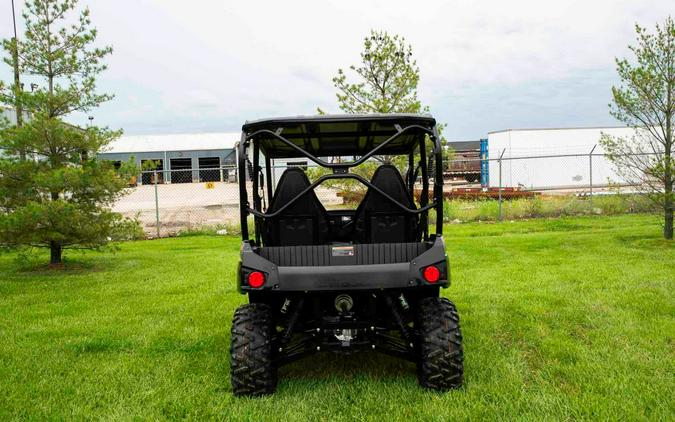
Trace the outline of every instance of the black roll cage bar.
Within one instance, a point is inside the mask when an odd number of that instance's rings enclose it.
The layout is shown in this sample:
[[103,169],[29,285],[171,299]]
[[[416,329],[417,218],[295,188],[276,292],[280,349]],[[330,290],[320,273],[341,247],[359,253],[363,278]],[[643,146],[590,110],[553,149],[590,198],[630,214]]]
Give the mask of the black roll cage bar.
[[[420,224],[423,228],[424,241],[429,239],[428,233],[427,216],[430,209],[436,209],[436,234],[442,234],[443,179],[442,160],[442,149],[436,124],[430,129],[421,125],[413,124],[403,128],[398,124],[394,124],[397,132],[356,160],[344,163],[329,163],[308,152],[282,136],[283,127],[279,127],[276,131],[261,129],[248,134],[243,131],[238,146],[238,179],[240,191],[240,219],[242,240],[249,240],[248,223],[247,218],[249,214],[255,215],[256,243],[260,242],[259,218],[272,218],[278,215],[309,192],[327,180],[336,179],[354,179],[376,192],[405,212],[413,214],[421,214]],[[405,178],[412,196],[414,192],[414,181],[418,169],[422,174],[423,193],[420,197],[420,209],[411,209],[390,196],[359,175],[347,172],[349,168],[362,164],[387,145],[406,133],[415,130],[430,136],[434,144],[433,150],[435,167],[434,180],[434,202],[427,204],[428,200],[429,181],[426,157],[426,145],[424,137],[419,140],[420,161],[416,169],[413,168],[414,160],[414,150],[409,153],[409,175]],[[268,135],[285,144],[320,166],[333,169],[333,174],[325,175],[320,177],[276,211],[272,213],[261,213],[261,200],[258,187],[258,175],[261,169],[259,164],[260,146],[255,138],[262,134]],[[252,175],[254,208],[250,207],[246,186],[247,162],[246,148],[253,141],[253,168]],[[265,155],[268,202],[272,199],[270,156]]]
[[301,192],[276,211],[272,213],[263,213],[253,209],[248,209],[249,213],[262,218],[271,218],[278,215],[298,200],[308,192],[327,180],[334,179],[344,179],[348,178],[357,180],[372,189],[376,191],[404,211],[409,213],[418,214],[424,211],[431,209],[436,205],[435,202],[419,209],[411,209],[402,204],[372,184],[360,175],[354,174],[339,174],[327,175],[322,176]]

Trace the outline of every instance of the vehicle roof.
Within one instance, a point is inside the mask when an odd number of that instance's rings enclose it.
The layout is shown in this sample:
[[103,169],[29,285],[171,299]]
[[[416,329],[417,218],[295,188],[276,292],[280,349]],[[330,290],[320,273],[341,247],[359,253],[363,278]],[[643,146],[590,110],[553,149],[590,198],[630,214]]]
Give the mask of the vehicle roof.
[[[413,125],[429,129],[433,128],[437,122],[432,116],[425,114],[345,114],[304,116],[269,118],[246,122],[241,129],[248,135],[261,130],[269,130],[273,132],[282,129],[280,135],[304,150],[317,157],[364,155],[392,136],[397,133],[396,124],[403,128]],[[302,157],[303,155],[270,134],[262,133],[255,137],[264,155],[274,158],[283,158]],[[425,131],[412,129],[385,146],[382,150],[378,151],[378,155],[388,155],[407,154],[415,149]]]

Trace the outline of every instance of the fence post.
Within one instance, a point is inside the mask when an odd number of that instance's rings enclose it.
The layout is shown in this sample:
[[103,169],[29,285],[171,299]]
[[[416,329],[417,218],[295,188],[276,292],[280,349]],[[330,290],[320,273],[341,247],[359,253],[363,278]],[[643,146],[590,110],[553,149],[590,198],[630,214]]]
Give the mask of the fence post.
[[480,182],[482,188],[489,188],[489,164],[488,143],[488,139],[486,138],[480,140]]
[[593,160],[592,162],[593,155],[592,155],[597,145],[594,145],[592,149],[589,154],[589,188],[590,204],[591,212],[593,212]]
[[499,179],[498,198],[499,212],[498,216],[498,220],[501,221],[503,220],[502,211],[502,158],[505,152],[504,148],[501,153],[498,161],[499,167]]
[[160,235],[160,221],[159,214],[158,193],[158,174],[156,169],[154,169],[154,191],[155,197],[156,219],[156,230],[157,236],[159,239]]

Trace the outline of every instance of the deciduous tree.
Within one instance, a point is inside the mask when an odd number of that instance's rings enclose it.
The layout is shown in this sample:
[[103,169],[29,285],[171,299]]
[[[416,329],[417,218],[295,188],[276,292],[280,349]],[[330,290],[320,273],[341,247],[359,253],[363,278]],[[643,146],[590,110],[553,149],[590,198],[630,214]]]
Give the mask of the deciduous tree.
[[373,31],[364,39],[363,50],[360,54],[361,64],[348,67],[358,76],[356,82],[349,82],[344,69],[339,69],[337,76],[333,77],[333,82],[338,91],[336,95],[340,109],[347,113],[420,113],[429,111],[429,107],[423,107],[417,96],[417,87],[420,77],[420,72],[412,53],[412,46],[406,43],[405,39],[398,35],[390,35],[385,31]]
[[612,88],[613,102],[609,107],[612,115],[634,129],[632,136],[622,137],[603,135],[601,142],[622,177],[640,188],[661,207],[664,214],[664,238],[673,239],[674,192],[675,164],[672,157],[673,147],[675,104],[675,25],[672,17],[668,17],[662,25],[657,24],[654,32],[650,32],[636,24],[637,44],[629,47],[635,58],[631,61],[625,58],[616,60],[617,72],[620,79],[620,85]]
[[[350,81],[346,72],[341,67],[333,80],[339,107],[344,113],[355,114],[388,113],[429,113],[429,106],[423,106],[417,96],[417,88],[420,78],[420,70],[413,56],[412,47],[401,35],[391,35],[385,31],[371,30],[370,34],[364,38],[363,49],[360,54],[361,62],[357,65],[352,65],[348,68],[356,75],[354,81]],[[374,158],[382,162],[395,164],[401,171],[405,171],[408,164],[406,157],[377,156]],[[363,186],[357,182],[340,180],[329,184],[341,186],[346,192],[364,190]],[[377,166],[372,163],[366,163],[359,173],[368,178],[373,173]],[[445,164],[450,158],[450,151],[444,147],[443,154]],[[326,173],[325,168],[313,171],[317,176]],[[438,125],[440,133],[444,125]],[[319,114],[323,114],[324,110],[318,109]],[[445,139],[440,140],[445,145]],[[432,145],[428,141],[428,148]]]

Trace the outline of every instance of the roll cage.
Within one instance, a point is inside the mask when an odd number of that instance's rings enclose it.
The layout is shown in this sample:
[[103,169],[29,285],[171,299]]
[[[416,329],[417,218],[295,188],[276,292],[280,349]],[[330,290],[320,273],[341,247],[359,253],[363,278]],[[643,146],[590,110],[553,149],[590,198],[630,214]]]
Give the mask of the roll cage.
[[[240,200],[240,218],[242,239],[249,242],[248,215],[255,216],[255,244],[260,245],[260,220],[275,217],[312,190],[328,180],[337,179],[354,179],[376,192],[406,213],[419,214],[424,240],[429,240],[428,211],[435,208],[437,214],[435,234],[442,234],[443,179],[442,148],[435,120],[430,115],[408,114],[372,114],[368,115],[338,115],[304,116],[257,120],[243,124],[241,139],[238,145],[238,160]],[[266,194],[270,201],[273,197],[273,188],[271,184],[271,160],[279,158],[307,158],[322,167],[331,169],[332,173],[320,177],[280,208],[269,214],[263,208],[258,175],[262,174],[261,153],[264,157],[265,164]],[[375,155],[408,155],[408,170],[405,177],[406,187],[413,198],[418,171],[422,180],[422,194],[419,199],[420,208],[410,208],[388,195],[362,176],[349,172],[350,168],[359,166]],[[249,202],[245,176],[251,171],[253,206]],[[320,157],[350,157],[355,157],[351,162],[329,162]],[[429,170],[433,170],[433,201],[429,204]],[[432,143],[431,153],[427,156],[427,135]],[[252,161],[249,168],[248,147],[253,147]],[[415,165],[415,156],[419,150],[419,162]]]

